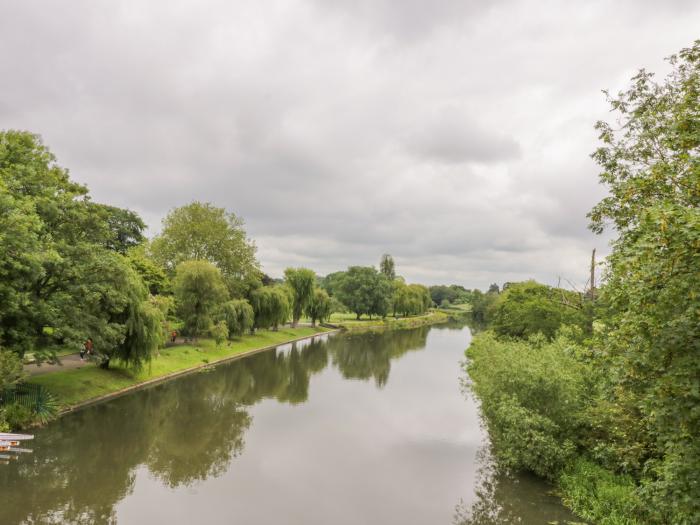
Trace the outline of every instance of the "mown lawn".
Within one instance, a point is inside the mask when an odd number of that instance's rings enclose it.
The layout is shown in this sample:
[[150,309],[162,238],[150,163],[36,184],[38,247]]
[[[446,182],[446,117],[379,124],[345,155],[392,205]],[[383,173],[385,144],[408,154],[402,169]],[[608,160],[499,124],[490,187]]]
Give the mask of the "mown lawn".
[[136,384],[208,363],[213,363],[219,360],[249,351],[283,343],[295,339],[323,332],[328,330],[318,327],[306,327],[290,328],[286,327],[276,331],[259,331],[255,334],[246,336],[217,348],[213,340],[201,339],[195,344],[184,344],[160,350],[159,356],[154,358],[150,364],[146,364],[140,372],[136,373],[121,366],[119,362],[113,362],[109,370],[105,370],[92,366],[71,370],[53,372],[31,378],[30,383],[43,385],[56,395],[60,404],[65,408],[106,394],[112,393]]

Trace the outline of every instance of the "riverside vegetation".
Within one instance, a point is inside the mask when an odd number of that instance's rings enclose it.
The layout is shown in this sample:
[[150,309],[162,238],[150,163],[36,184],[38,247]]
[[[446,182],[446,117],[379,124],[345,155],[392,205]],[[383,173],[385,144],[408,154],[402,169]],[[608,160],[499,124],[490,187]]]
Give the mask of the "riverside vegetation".
[[[5,430],[49,419],[58,409],[169,373],[322,331],[316,324],[325,322],[335,313],[351,312],[355,319],[421,318],[406,325],[443,321],[441,314],[424,315],[433,305],[428,287],[406,283],[395,272],[393,257],[383,255],[380,268],[355,266],[322,278],[308,268],[286,268],[283,279],[273,279],[261,272],[254,242],[247,237],[241,217],[208,203],[196,202],[171,210],[163,220],[161,233],[151,240],[144,237],[145,223],[132,211],[94,202],[86,187],[73,181],[37,135],[20,131],[0,131],[0,429]],[[36,364],[58,362],[61,356],[79,352],[89,337],[95,350],[87,357],[99,367],[64,370],[28,379],[23,362],[29,359]],[[188,345],[164,349],[173,332],[187,339]],[[26,396],[28,382],[40,388],[39,395]],[[311,327],[297,326],[302,319],[310,321]],[[398,320],[385,325],[400,326]]]
[[586,521],[607,525],[700,523],[700,296],[697,287],[700,280],[700,41],[669,59],[673,71],[660,83],[647,71],[639,71],[628,90],[609,99],[617,118],[615,126],[600,121],[597,126],[602,144],[592,156],[601,168],[600,180],[611,192],[589,214],[591,228],[598,233],[610,226],[617,235],[605,267],[603,285],[579,294],[531,282],[511,283],[474,298],[472,305],[474,320],[487,328],[475,337],[467,352],[468,386],[479,400],[494,452],[502,468],[530,471],[555,483],[564,502]]

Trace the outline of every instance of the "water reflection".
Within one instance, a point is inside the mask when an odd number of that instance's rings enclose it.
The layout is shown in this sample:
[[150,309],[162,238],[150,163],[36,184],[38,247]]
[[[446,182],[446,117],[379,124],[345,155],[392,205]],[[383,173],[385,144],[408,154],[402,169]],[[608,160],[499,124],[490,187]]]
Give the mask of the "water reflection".
[[560,504],[559,500],[549,491],[543,489],[543,481],[525,474],[515,475],[497,468],[487,446],[482,446],[477,455],[478,472],[474,498],[469,505],[462,501],[456,506],[455,512],[454,525],[525,525],[545,523],[553,524],[581,523],[578,519]]
[[484,439],[475,402],[459,393],[460,363],[470,332],[459,323],[399,331],[326,337],[286,345],[72,414],[35,433],[34,454],[0,467],[0,525],[23,523],[172,523],[287,523],[351,525],[358,523],[450,523],[481,525],[500,523],[545,523],[566,516],[535,479],[505,477],[492,469],[487,450],[478,451]]
[[326,368],[331,360],[345,378],[371,380],[381,387],[388,382],[391,361],[411,350],[424,348],[428,328],[391,334],[368,334],[360,336],[323,337],[283,346],[275,350],[257,354],[203,373],[196,374],[69,415],[37,432],[35,454],[0,468],[0,523],[109,523],[115,521],[114,505],[133,491],[136,468],[145,464],[150,474],[167,486],[173,488],[220,475],[228,469],[233,458],[243,453],[245,432],[252,423],[247,408],[266,398],[292,404],[302,403],[308,399],[310,377]]

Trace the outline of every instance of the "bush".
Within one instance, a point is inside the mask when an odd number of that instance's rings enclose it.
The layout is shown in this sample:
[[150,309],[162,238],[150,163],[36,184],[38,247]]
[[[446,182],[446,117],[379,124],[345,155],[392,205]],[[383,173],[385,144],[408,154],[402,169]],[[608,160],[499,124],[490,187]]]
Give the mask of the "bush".
[[562,335],[550,343],[541,336],[532,338],[528,341],[501,341],[488,331],[476,336],[467,352],[467,370],[472,381],[471,390],[481,402],[482,413],[490,434],[495,455],[505,466],[518,470],[528,470],[546,478],[555,479],[568,461],[572,458],[585,426],[585,410],[595,390],[590,367],[575,357],[580,350],[570,339]]
[[32,412],[29,408],[18,403],[12,403],[5,406],[3,410],[4,414],[4,418],[11,429],[19,429],[27,426],[33,422],[34,418]]
[[640,501],[636,493],[636,484],[630,476],[615,474],[583,458],[579,458],[564,471],[559,479],[559,483],[564,503],[578,515],[585,519],[601,525],[635,525],[643,523],[634,517],[639,512]]

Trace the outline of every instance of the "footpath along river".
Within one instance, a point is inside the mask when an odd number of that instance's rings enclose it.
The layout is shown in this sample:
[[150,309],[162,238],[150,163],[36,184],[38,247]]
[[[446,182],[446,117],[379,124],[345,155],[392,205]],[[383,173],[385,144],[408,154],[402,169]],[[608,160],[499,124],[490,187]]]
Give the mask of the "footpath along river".
[[36,432],[32,453],[0,466],[0,524],[40,523],[199,524],[287,524],[322,525],[395,524],[542,524],[575,520],[548,492],[549,487],[529,476],[505,477],[494,473],[476,402],[461,391],[461,362],[470,339],[469,329],[459,323],[373,334],[337,334],[282,346],[67,415]]

